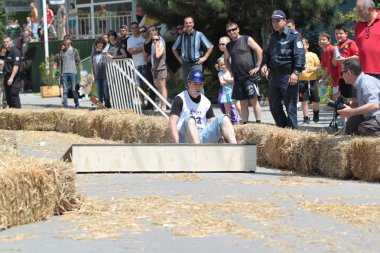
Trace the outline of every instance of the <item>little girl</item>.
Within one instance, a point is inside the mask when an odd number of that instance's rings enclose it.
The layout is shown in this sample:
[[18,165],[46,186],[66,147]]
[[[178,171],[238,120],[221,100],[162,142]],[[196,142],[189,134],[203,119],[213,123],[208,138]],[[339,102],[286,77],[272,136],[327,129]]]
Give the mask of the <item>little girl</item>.
[[227,69],[225,65],[224,60],[223,58],[219,58],[217,62],[218,63],[219,71],[218,75],[220,83],[222,87],[222,92],[221,103],[224,104],[226,114],[231,120],[231,105],[233,104],[234,100],[232,100],[232,96],[233,82],[233,78],[230,73]]

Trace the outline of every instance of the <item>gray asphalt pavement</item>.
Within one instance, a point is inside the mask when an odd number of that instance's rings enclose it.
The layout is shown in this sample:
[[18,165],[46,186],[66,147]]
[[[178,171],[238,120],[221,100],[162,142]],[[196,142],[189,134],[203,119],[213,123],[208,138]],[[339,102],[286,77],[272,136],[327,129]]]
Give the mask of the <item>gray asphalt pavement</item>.
[[[173,252],[234,252],[380,252],[380,184],[351,181],[346,181],[317,177],[300,176],[289,172],[259,167],[256,173],[201,173],[179,174],[173,173],[97,174],[77,174],[78,191],[86,198],[87,211],[70,213],[66,215],[49,217],[47,221],[15,227],[0,232],[0,252],[22,252],[31,253],[52,252],[57,253],[78,252],[156,252],[160,253]],[[60,98],[42,99],[36,94],[22,94],[21,99],[24,108],[40,109],[60,106]],[[322,127],[330,122],[331,112],[323,112],[321,121],[316,127]],[[263,122],[274,123],[266,105],[263,109]],[[45,157],[46,147],[41,147],[40,151],[33,149],[33,156]],[[82,107],[95,109],[89,101],[80,101]],[[28,147],[18,146],[21,153],[29,154]],[[57,159],[63,154],[50,152],[49,157]],[[250,120],[253,121],[252,110]]]

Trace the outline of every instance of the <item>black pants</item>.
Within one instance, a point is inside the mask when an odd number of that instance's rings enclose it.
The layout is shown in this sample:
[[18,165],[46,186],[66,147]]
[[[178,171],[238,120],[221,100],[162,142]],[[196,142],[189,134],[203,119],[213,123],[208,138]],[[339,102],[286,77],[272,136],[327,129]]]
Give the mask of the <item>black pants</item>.
[[13,81],[12,85],[8,85],[8,79],[10,78],[10,74],[4,76],[4,87],[6,98],[9,108],[21,108],[20,97],[19,98],[20,84],[20,79],[18,74],[15,76]]
[[[297,120],[297,105],[298,89],[298,85],[291,86],[289,83],[289,78],[291,74],[291,71],[283,70],[285,71],[271,71],[269,78],[269,100],[270,110],[273,117],[275,121],[277,126],[283,128],[288,127],[293,129],[297,129],[298,125]],[[286,108],[287,114],[283,111],[282,99]]]
[[349,135],[373,136],[380,136],[380,116],[375,117],[375,116],[369,119],[365,119],[363,115],[354,115],[349,118],[346,124],[346,134]]

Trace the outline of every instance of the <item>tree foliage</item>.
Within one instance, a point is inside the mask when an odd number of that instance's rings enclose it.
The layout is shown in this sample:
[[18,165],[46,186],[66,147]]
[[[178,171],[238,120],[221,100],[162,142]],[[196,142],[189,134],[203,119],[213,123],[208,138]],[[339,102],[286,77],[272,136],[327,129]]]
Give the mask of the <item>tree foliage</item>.
[[5,16],[6,18],[5,14],[4,5],[3,1],[0,1],[0,39],[2,39],[4,34],[5,28]]
[[321,25],[327,26],[334,22],[336,8],[345,0],[316,0],[312,1],[308,0],[241,0],[138,0],[138,5],[142,6],[146,13],[150,16],[156,18],[170,26],[174,26],[183,22],[183,18],[187,16],[194,16],[196,29],[203,31],[214,41],[222,35],[225,35],[225,24],[229,21],[233,21],[239,24],[243,33],[249,34],[255,38],[260,44],[263,44],[272,30],[271,23],[271,13],[276,9],[283,9],[288,16],[297,22],[297,29],[308,30],[312,29]]

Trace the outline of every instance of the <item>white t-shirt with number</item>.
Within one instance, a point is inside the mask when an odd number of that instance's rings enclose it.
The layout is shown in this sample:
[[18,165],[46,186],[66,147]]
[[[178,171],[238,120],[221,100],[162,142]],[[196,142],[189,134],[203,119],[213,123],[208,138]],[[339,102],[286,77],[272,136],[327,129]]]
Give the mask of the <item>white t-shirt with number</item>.
[[196,122],[197,128],[199,131],[207,127],[207,118],[206,116],[209,109],[210,109],[211,103],[203,94],[201,94],[201,98],[199,103],[196,103],[192,101],[189,95],[187,90],[177,95],[183,100],[183,105],[181,114],[179,120],[177,124],[177,129],[180,130],[182,125],[184,121],[188,116],[192,116],[195,118]]

